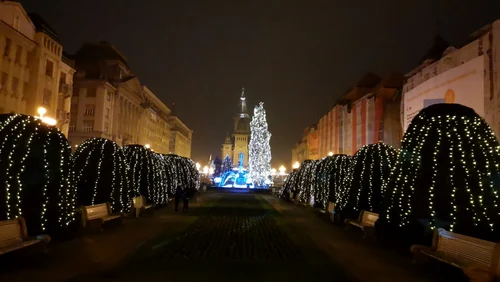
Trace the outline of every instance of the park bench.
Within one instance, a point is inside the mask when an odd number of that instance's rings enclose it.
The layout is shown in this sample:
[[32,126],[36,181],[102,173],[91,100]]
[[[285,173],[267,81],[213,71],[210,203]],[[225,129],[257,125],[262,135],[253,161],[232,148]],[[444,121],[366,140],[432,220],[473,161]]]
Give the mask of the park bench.
[[330,216],[330,220],[333,221],[334,221],[334,213],[335,203],[331,202],[328,203],[327,211]]
[[19,250],[23,248],[40,244],[45,248],[51,238],[47,235],[41,235],[34,237],[28,237],[26,224],[24,219],[21,217],[17,217],[19,218],[8,220],[0,221],[0,255],[3,254],[14,251]]
[[414,262],[422,261],[429,257],[433,258],[461,269],[470,279],[470,281],[493,281],[494,278],[500,278],[500,244],[471,237],[447,231],[439,227],[434,233],[432,247],[417,245],[411,246],[410,250],[415,256]]
[[357,220],[351,219],[346,219],[345,222],[348,226],[351,225],[361,228],[363,230],[364,234],[363,238],[366,238],[367,232],[366,232],[368,228],[374,228],[375,222],[378,220],[379,216],[377,213],[370,212],[368,211],[362,210],[359,215],[358,219]]
[[133,198],[133,209],[134,207],[136,217],[139,217],[141,213],[142,212],[150,209],[154,207],[156,205],[152,204],[147,204],[147,201],[145,196],[141,195]]
[[122,220],[122,214],[112,214],[110,204],[108,203],[103,203],[101,204],[93,205],[89,206],[85,206],[81,207],[82,223],[82,227],[84,228],[91,222],[98,222],[100,228],[106,222],[116,220]]

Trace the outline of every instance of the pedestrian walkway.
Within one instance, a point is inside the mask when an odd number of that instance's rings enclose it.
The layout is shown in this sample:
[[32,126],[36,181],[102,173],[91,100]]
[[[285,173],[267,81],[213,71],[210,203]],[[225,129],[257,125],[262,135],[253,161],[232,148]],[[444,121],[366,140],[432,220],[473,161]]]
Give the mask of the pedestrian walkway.
[[164,208],[151,215],[137,219],[129,218],[124,226],[118,226],[96,234],[89,234],[64,243],[53,244],[46,259],[34,261],[22,267],[0,273],[0,281],[38,281],[41,276],[45,281],[198,281],[202,280],[213,281],[382,281],[453,281],[466,280],[459,272],[439,265],[440,272],[430,267],[416,267],[411,263],[411,259],[362,240],[360,232],[336,227],[320,217],[311,209],[287,203],[269,195],[205,192],[191,204],[189,213],[174,213],[172,208]]

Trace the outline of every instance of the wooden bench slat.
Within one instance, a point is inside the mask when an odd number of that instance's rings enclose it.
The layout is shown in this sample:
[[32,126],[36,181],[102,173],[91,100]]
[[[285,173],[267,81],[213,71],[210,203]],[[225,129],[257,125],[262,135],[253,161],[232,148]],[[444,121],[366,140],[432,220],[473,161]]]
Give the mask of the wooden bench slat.
[[20,217],[15,219],[9,220],[0,221],[0,254],[4,254],[10,252],[39,243],[44,242],[50,242],[50,237],[46,235],[42,235],[34,239],[28,239],[24,218]]
[[411,249],[415,254],[420,253],[434,258],[459,268],[464,269],[478,268],[486,272],[490,272],[493,276],[498,277],[499,261],[500,253],[498,253],[500,249],[500,245],[495,243],[468,236],[447,231],[439,227],[435,232],[432,248],[414,245]]

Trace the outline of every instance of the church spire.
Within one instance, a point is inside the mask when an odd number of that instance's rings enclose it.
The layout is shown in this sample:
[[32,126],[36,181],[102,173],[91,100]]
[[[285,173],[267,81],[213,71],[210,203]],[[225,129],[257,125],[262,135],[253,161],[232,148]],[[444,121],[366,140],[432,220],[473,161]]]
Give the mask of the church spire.
[[245,89],[243,86],[242,89],[240,100],[239,115],[240,118],[249,118],[249,116],[247,110],[245,94]]

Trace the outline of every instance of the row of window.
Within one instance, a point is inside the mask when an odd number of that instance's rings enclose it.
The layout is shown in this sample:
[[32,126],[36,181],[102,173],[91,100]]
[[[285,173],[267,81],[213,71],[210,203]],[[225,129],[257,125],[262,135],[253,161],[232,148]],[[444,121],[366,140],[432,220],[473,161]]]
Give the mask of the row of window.
[[[83,131],[87,133],[90,133],[94,131],[94,121],[92,120],[84,120],[83,123]],[[76,130],[76,123],[72,121],[69,125],[69,132],[75,132]],[[109,126],[110,125],[106,124],[104,126],[103,132],[107,134],[109,130]]]

